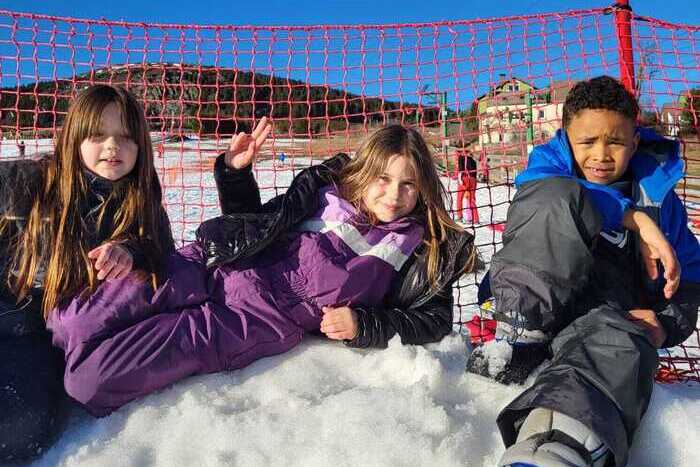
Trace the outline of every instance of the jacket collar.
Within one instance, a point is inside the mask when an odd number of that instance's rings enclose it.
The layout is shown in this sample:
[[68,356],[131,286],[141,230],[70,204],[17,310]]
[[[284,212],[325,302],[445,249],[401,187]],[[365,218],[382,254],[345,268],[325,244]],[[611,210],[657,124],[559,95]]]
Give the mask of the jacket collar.
[[87,182],[89,191],[101,199],[106,198],[112,191],[117,182],[102,177],[86,168],[83,168],[83,174]]
[[640,127],[640,143],[637,151],[630,162],[634,177],[639,183],[648,197],[655,202],[661,202],[669,191],[683,178],[685,170],[684,164],[680,156],[680,142],[662,137],[652,130]]
[[[683,176],[684,172],[684,164],[680,157],[680,144],[676,141],[661,136],[651,129],[639,127],[640,142],[637,150],[630,161],[630,167],[634,179],[641,186],[648,197],[655,202],[661,202],[669,191],[674,187]],[[573,154],[565,130],[560,128],[548,143],[535,147],[530,156],[527,170],[517,177],[516,182],[517,186],[540,177],[544,174],[577,176],[574,169]]]

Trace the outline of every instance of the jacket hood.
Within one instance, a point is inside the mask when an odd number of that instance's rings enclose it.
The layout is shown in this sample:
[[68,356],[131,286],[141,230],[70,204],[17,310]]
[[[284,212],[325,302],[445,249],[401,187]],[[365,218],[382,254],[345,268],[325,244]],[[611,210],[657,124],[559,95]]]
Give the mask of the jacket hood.
[[[674,187],[683,176],[684,172],[684,164],[680,157],[680,144],[676,141],[660,136],[653,130],[641,127],[637,129],[640,136],[640,142],[637,150],[630,161],[630,166],[634,179],[639,182],[645,193],[653,202],[660,203],[668,192]],[[527,169],[515,178],[516,187],[528,182],[555,175],[576,177],[573,159],[573,154],[564,129],[559,129],[554,136],[548,143],[535,147],[529,157]]]

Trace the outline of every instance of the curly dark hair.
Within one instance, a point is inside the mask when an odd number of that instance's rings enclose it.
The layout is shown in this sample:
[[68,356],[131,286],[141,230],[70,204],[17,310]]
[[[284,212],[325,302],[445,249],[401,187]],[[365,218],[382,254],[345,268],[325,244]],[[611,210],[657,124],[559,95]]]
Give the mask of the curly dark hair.
[[564,103],[562,123],[564,128],[567,128],[576,114],[585,109],[603,109],[617,112],[635,122],[640,111],[639,106],[634,96],[618,80],[606,75],[579,82],[570,91]]

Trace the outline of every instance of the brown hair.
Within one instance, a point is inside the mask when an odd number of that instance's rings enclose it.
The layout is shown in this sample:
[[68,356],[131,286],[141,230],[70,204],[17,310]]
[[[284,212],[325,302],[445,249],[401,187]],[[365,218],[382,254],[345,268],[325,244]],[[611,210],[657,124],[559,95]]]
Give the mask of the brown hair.
[[[450,216],[445,207],[445,200],[448,196],[437,172],[432,155],[422,136],[417,130],[399,125],[387,125],[368,136],[357,151],[355,156],[343,169],[339,178],[340,191],[342,196],[363,211],[374,224],[377,220],[363,206],[362,198],[367,186],[375,179],[384,172],[392,156],[399,155],[408,158],[414,165],[416,172],[416,181],[419,194],[418,201],[413,213],[423,224],[425,228],[424,240],[427,250],[427,276],[433,288],[439,287],[438,279],[442,258],[440,248],[447,241],[448,230],[459,231],[463,230]],[[472,269],[474,256],[473,251],[465,269]]]
[[123,125],[138,148],[136,164],[130,173],[121,179],[112,191],[98,216],[98,232],[107,206],[116,206],[115,214],[112,220],[113,230],[106,241],[119,241],[128,238],[148,238],[153,247],[144,252],[148,264],[154,272],[163,252],[158,233],[161,228],[161,196],[160,185],[154,166],[151,140],[142,108],[132,94],[122,88],[105,85],[94,85],[82,91],[72,103],[57,139],[55,153],[43,163],[43,184],[32,205],[25,228],[17,237],[12,269],[17,273],[7,276],[10,287],[20,301],[29,293],[41,265],[46,264],[42,309],[45,317],[64,298],[73,296],[87,288],[93,291],[97,284],[96,273],[87,255],[89,246],[82,240],[87,237],[86,227],[81,219],[80,206],[85,205],[89,190],[79,146],[87,138],[100,133],[102,112],[111,103],[117,104]]

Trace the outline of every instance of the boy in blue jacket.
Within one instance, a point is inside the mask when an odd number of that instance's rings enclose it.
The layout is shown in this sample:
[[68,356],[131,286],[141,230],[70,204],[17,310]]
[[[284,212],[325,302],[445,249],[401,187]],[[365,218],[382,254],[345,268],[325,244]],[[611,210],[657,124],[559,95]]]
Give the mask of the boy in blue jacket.
[[[640,110],[635,99],[617,80],[604,76],[578,83],[567,97],[563,111],[563,126],[549,143],[534,148],[525,171],[516,179],[518,191],[509,210],[503,248],[494,256],[490,271],[490,288],[495,300],[499,325],[497,336],[506,337],[476,349],[469,358],[468,369],[506,383],[522,383],[531,369],[550,356],[552,361],[537,375],[534,383],[503,410],[496,420],[507,448],[499,466],[582,466],[625,465],[632,440],[649,403],[658,362],[657,348],[679,345],[695,330],[700,302],[700,244],[688,227],[687,211],[673,189],[683,175],[683,164],[679,156],[679,144],[635,125]],[[495,368],[493,354],[501,358],[500,368]]]

